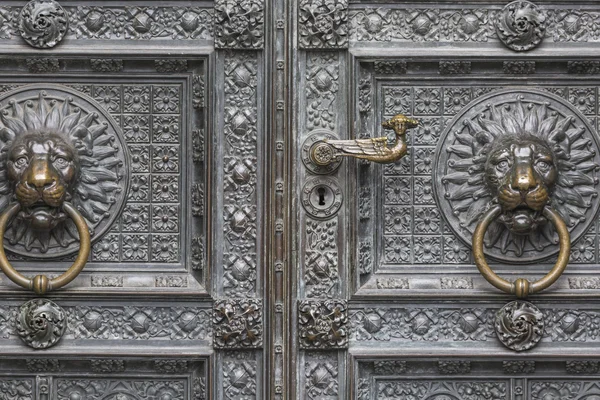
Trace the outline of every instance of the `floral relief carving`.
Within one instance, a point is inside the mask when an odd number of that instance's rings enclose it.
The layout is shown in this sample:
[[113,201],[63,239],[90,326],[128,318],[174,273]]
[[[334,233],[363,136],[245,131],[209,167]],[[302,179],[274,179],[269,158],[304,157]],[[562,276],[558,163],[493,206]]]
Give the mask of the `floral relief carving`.
[[182,373],[188,371],[188,362],[184,360],[154,360],[154,369],[159,372],[168,374],[173,373]]
[[172,59],[163,59],[161,60],[155,60],[155,68],[157,72],[168,73],[182,72],[186,72],[188,68],[188,60]]
[[123,70],[123,59],[90,59],[90,66],[93,71],[100,72],[119,72]]
[[306,247],[304,265],[304,283],[306,287],[306,297],[312,297],[329,298],[335,296],[339,288],[338,253],[336,240],[337,226],[337,222],[335,219],[326,221],[317,221],[308,219],[306,223]]
[[99,103],[109,112],[116,113],[120,112],[121,108],[121,86],[99,85],[94,85],[94,96],[95,100]]
[[317,48],[347,48],[348,44],[348,0],[302,0],[299,5],[299,40],[301,47],[306,49]]
[[534,4],[528,1],[522,0],[518,0],[510,3],[499,13],[495,22],[496,30],[498,36],[502,43],[512,50],[519,51],[526,51],[535,48],[544,39],[547,21],[545,13]]
[[[242,297],[252,297],[256,288],[256,264],[257,250],[256,246],[257,224],[256,163],[257,147],[257,79],[258,67],[256,55],[248,52],[227,53],[224,74],[225,84],[224,117],[224,151],[223,156],[224,184],[223,235],[223,262],[222,289],[224,294]],[[203,151],[197,147],[194,158],[199,159],[198,151]],[[199,210],[199,205],[196,201],[192,208]],[[196,138],[196,146],[201,143]]]
[[146,40],[157,38],[192,39],[200,39],[209,40],[213,37],[212,10],[198,7],[105,7],[92,6],[68,7],[70,15],[70,21],[69,36],[79,39]]
[[338,372],[338,363],[335,358],[325,354],[315,353],[307,353],[304,368],[305,372],[304,376],[305,380],[305,393],[308,399],[314,399],[337,398],[339,389]]
[[493,35],[492,30],[489,23],[490,11],[483,9],[466,9],[464,10],[455,10],[443,12],[441,16],[442,24],[442,33],[443,37],[459,42],[471,41],[476,42],[487,42],[489,37]]
[[180,399],[184,398],[187,388],[185,379],[158,379],[154,380],[148,379],[97,379],[93,380],[89,379],[59,378],[55,382],[56,387],[55,390],[57,400],[69,400],[79,398],[84,398],[88,400],[102,400],[106,399],[115,400],[126,400],[135,399],[144,400],[167,399]]
[[9,400],[29,400],[33,398],[33,381],[30,379],[8,379],[4,378],[0,380],[0,394],[4,399]]
[[[142,115],[125,115],[123,118],[123,131],[125,138],[129,143],[144,142],[149,142],[149,117]],[[139,153],[148,149],[146,148],[134,147],[134,149],[139,149],[137,153],[132,151],[132,156],[136,156],[139,157]],[[140,162],[137,158],[135,162]],[[141,170],[143,168],[137,168],[137,170]]]
[[153,131],[152,140],[156,143],[175,143],[179,142],[179,135],[180,131],[179,124],[179,116],[175,115],[156,115],[152,117],[152,133]]
[[438,380],[434,381],[420,380],[416,381],[412,380],[398,380],[382,379],[376,381],[377,400],[392,400],[401,398],[412,399],[443,400],[508,400],[508,386],[506,382],[465,381],[452,381]]
[[217,48],[246,49],[259,49],[263,47],[264,43],[264,5],[262,0],[244,0],[240,1],[226,0],[217,0],[214,7],[215,13],[214,17],[215,27],[215,45]]
[[210,320],[210,310],[190,307],[151,307],[113,306],[111,307],[67,307],[68,325],[66,335],[71,336],[75,339],[136,340],[158,339],[163,340],[210,340],[212,336]]
[[600,73],[600,61],[568,61],[567,66],[567,72],[570,74],[584,74],[591,75]]
[[148,113],[150,110],[150,86],[131,86],[125,85],[123,88],[123,111],[133,113]]
[[178,113],[180,105],[180,86],[170,85],[172,86],[153,86],[152,92],[153,100],[153,111],[157,113]]
[[565,364],[565,368],[568,373],[575,374],[585,374],[585,375],[598,373],[599,369],[599,363],[596,361],[589,361],[585,360],[581,361],[567,361]]
[[[453,115],[457,113],[471,101],[471,92],[470,88],[466,87],[455,87],[453,88],[444,88],[444,114]],[[438,144],[436,142],[432,144]],[[439,129],[439,125],[437,128]],[[438,132],[438,134],[442,132]]]
[[144,175],[134,174],[132,177],[129,191],[128,200],[131,201],[149,201],[149,179],[148,175]]
[[384,115],[407,114],[411,114],[412,110],[411,105],[412,92],[411,88],[393,87],[386,87],[383,92],[384,100]]
[[19,16],[19,31],[23,39],[32,47],[43,49],[52,48],[62,41],[68,29],[69,23],[69,16],[65,9],[57,2],[53,0],[35,0],[27,3],[22,9]]
[[494,310],[488,309],[432,309],[366,308],[357,310],[351,310],[350,318],[351,338],[358,341],[430,341],[434,342],[443,341],[457,342],[472,341],[488,341],[496,335],[493,327],[494,315]]
[[531,374],[535,372],[535,361],[503,361],[502,365],[504,373],[509,374]]
[[339,57],[337,53],[326,53],[320,54],[308,53],[306,77],[307,126],[307,129],[312,130],[316,128],[322,128],[335,129],[335,120],[337,101],[337,94],[339,90]]
[[226,400],[256,399],[257,391],[257,362],[252,352],[240,351],[230,352],[226,352],[225,360],[223,364],[223,393]]
[[565,400],[573,400],[580,399],[591,400],[600,394],[596,381],[587,382],[577,381],[563,381],[555,379],[549,381],[533,380],[530,384],[530,396],[532,400],[558,399]]
[[471,61],[439,61],[439,71],[440,75],[462,75],[471,73]]
[[262,319],[262,300],[258,299],[247,299],[242,298],[236,299],[219,300],[215,302],[213,317],[214,347],[221,349],[241,349],[258,348],[262,347],[263,322]]
[[152,235],[152,244],[151,261],[172,262],[178,261],[180,257],[179,236],[175,235]]
[[99,373],[113,373],[124,372],[126,368],[124,360],[104,359],[96,359],[90,360],[91,366],[91,371]]
[[584,114],[594,114],[596,110],[596,89],[592,87],[577,87],[573,88],[569,88],[569,94],[568,98],[569,102],[573,104],[578,110]]
[[308,300],[298,302],[298,319],[300,348],[305,349],[326,349],[347,348],[348,344],[348,318],[346,301],[342,300],[326,300],[320,301]]
[[449,375],[462,374],[466,374],[470,373],[471,367],[471,363],[468,361],[438,361],[438,369],[441,374]]

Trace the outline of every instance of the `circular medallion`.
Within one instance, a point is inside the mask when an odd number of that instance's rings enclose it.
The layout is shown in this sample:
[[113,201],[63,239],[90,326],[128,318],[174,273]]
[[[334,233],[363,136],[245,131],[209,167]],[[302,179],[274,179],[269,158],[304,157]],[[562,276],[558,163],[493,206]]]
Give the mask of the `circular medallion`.
[[496,31],[499,38],[506,47],[516,51],[526,51],[534,48],[543,40],[546,28],[546,17],[542,11],[534,4],[530,2],[521,0],[517,0],[506,5],[498,15],[496,22]]
[[[342,161],[340,158],[330,163],[326,162],[331,159],[333,151],[332,147],[327,145],[323,145],[323,140],[335,140],[340,139],[332,132],[325,129],[318,129],[313,131],[304,141],[302,145],[302,160],[306,168],[312,173],[321,175],[330,174],[337,170]],[[323,162],[319,164],[314,162],[312,157],[313,153],[318,159],[323,159]]]
[[64,37],[68,29],[69,15],[55,0],[33,0],[26,4],[23,8],[20,15],[19,24],[20,34],[27,43],[33,47],[38,48],[51,48],[57,45]]
[[339,210],[342,204],[342,192],[337,183],[334,179],[326,177],[315,177],[308,180],[305,184],[302,191],[302,203],[308,214],[315,218],[322,219],[327,219],[333,217]]
[[434,168],[434,189],[436,200],[450,228],[466,244],[470,246],[474,230],[481,216],[494,204],[500,204],[504,211],[489,227],[485,237],[486,255],[495,259],[512,263],[530,263],[540,261],[558,253],[558,236],[552,224],[544,219],[541,211],[546,203],[556,210],[568,226],[572,243],[578,240],[595,221],[600,204],[598,195],[600,148],[598,135],[587,119],[574,106],[562,99],[547,92],[523,89],[494,92],[479,98],[470,103],[449,122],[441,136]]
[[29,346],[35,349],[45,349],[53,346],[60,340],[66,329],[67,324],[66,317],[63,309],[53,302],[45,299],[34,299],[25,303],[20,307],[17,324],[17,332],[21,339]]
[[508,348],[515,351],[523,351],[533,348],[542,338],[544,331],[543,313],[534,305],[525,301],[514,301],[507,304],[498,311],[495,317],[495,329],[501,343]]
[[61,85],[27,85],[0,96],[0,211],[10,203],[17,200],[21,205],[21,210],[8,227],[5,234],[5,248],[9,251],[28,257],[45,258],[63,257],[78,251],[79,245],[77,229],[71,219],[67,217],[62,208],[63,202],[71,202],[85,219],[91,231],[92,241],[99,239],[112,225],[118,217],[125,202],[129,179],[129,164],[127,148],[118,123],[94,100],[79,92]]

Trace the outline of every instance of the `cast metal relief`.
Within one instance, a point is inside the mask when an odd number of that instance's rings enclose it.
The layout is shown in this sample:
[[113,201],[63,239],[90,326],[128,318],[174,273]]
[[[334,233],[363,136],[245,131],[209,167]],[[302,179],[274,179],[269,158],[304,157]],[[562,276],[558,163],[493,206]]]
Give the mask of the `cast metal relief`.
[[529,302],[521,301],[514,301],[507,304],[500,310],[496,313],[495,327],[498,337],[505,346],[516,351],[522,351],[527,350],[535,346],[541,339],[544,333],[544,324],[542,312],[535,306]]
[[416,380],[401,380],[377,379],[375,389],[378,400],[391,400],[405,397],[409,398],[413,398],[437,400],[453,400],[468,399],[504,400],[508,399],[508,386],[506,382],[489,382],[467,381],[469,382],[438,380],[438,381]]
[[348,347],[348,314],[347,305],[345,300],[325,300],[321,301],[305,300],[298,303],[299,321],[299,332],[300,348],[305,349],[335,349]]
[[222,290],[223,294],[247,297],[255,294],[257,277],[257,162],[258,117],[257,100],[258,58],[251,52],[228,52],[225,59],[224,83],[225,87],[223,131],[224,148],[222,169],[224,173],[223,209],[223,256],[224,268]]
[[7,249],[13,253],[44,258],[63,256],[78,251],[79,247],[77,230],[72,220],[66,219],[61,210],[63,202],[70,202],[83,215],[96,239],[110,228],[124,204],[129,180],[129,162],[125,142],[118,124],[92,99],[64,86],[54,85],[28,85],[0,97],[2,111],[0,115],[2,138],[1,160],[5,178],[0,189],[2,209],[15,197],[23,207],[6,232]]
[[19,23],[19,30],[21,35],[26,42],[33,47],[40,48],[52,48],[61,42],[68,30],[69,24],[69,15],[59,3],[53,0],[32,0],[24,6],[20,14]]
[[339,365],[336,353],[326,352],[318,352],[313,351],[305,353],[304,370],[304,387],[307,398],[314,399],[339,398],[340,391],[339,370]]
[[[554,208],[566,223],[574,242],[584,234],[594,219],[599,205],[596,189],[598,182],[597,172],[599,168],[597,132],[573,105],[553,95],[533,90],[506,90],[483,96],[469,104],[446,126],[437,150],[439,157],[435,166],[435,183],[436,195],[451,229],[466,243],[470,243],[474,225],[496,200],[504,208],[501,216],[491,225],[485,238],[489,256],[505,261],[521,263],[544,259],[558,251],[555,231],[552,225],[540,219],[540,208],[547,204]],[[527,188],[519,188],[516,166],[523,169],[531,179],[522,182]],[[523,149],[518,158],[506,151],[513,141]],[[522,191],[526,206],[520,208]],[[535,157],[527,152],[528,147],[535,150]]]
[[231,300],[219,300],[214,304],[213,325],[214,339],[213,346],[220,349],[253,348],[258,348],[262,347],[263,336],[262,301],[258,299],[233,299]]
[[496,22],[496,31],[498,36],[502,43],[512,50],[519,51],[526,51],[534,48],[542,41],[545,35],[546,25],[546,16],[536,5],[530,2],[522,0],[516,0],[505,6],[498,16]]
[[311,146],[310,153],[312,163],[318,165],[323,166],[338,162],[339,158],[346,157],[350,157],[377,163],[387,164],[396,162],[407,154],[408,146],[406,140],[406,134],[409,129],[417,127],[420,123],[415,119],[399,114],[392,118],[383,122],[382,128],[394,131],[395,139],[391,144],[387,136],[372,138],[345,140],[337,140],[325,139],[315,143]]
[[94,400],[109,399],[114,400],[127,400],[131,399],[150,400],[158,399],[165,400],[187,399],[188,388],[186,379],[95,379],[57,378],[55,383],[56,399],[61,400],[84,399]]
[[301,47],[306,49],[319,48],[348,48],[348,0],[300,0],[298,7],[298,22],[299,43]]
[[214,7],[215,48],[222,48],[261,49],[264,45],[264,4],[263,0],[245,0],[239,1],[217,0]]
[[51,301],[43,299],[35,299],[27,302],[20,307],[17,325],[17,331],[21,339],[29,346],[35,349],[44,349],[55,345],[62,337],[66,329],[67,323],[67,317],[63,309]]

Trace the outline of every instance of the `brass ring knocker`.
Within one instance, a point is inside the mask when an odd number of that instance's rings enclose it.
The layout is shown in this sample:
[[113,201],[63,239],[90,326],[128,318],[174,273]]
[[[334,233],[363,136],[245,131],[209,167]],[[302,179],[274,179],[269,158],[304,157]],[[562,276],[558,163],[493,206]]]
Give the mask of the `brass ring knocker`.
[[91,243],[88,225],[82,215],[69,203],[65,202],[62,207],[67,214],[74,222],[79,234],[80,246],[77,258],[69,269],[61,275],[50,280],[46,275],[38,275],[33,278],[28,278],[16,271],[7,259],[4,248],[4,236],[6,227],[9,220],[19,211],[21,207],[19,203],[15,203],[9,206],[0,216],[0,268],[9,279],[15,283],[29,290],[33,290],[36,294],[41,295],[53,290],[58,289],[66,285],[76,278],[86,264],[91,248]]
[[569,261],[570,249],[570,237],[568,229],[564,221],[556,211],[547,206],[543,210],[543,216],[551,221],[558,233],[560,247],[558,259],[553,268],[542,278],[532,283],[528,280],[524,278],[519,278],[512,283],[498,276],[487,264],[483,250],[484,244],[484,237],[487,229],[491,222],[499,216],[502,210],[500,205],[496,205],[492,207],[483,215],[476,228],[473,235],[473,252],[475,264],[484,278],[491,284],[497,288],[509,294],[514,294],[519,298],[524,298],[531,294],[539,292],[551,286],[561,275],[564,271]]

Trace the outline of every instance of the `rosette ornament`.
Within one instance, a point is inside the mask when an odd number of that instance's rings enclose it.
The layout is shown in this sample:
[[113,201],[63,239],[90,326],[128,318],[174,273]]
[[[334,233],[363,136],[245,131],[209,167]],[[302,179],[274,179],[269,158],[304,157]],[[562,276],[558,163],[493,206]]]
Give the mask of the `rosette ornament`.
[[519,0],[510,3],[499,13],[496,23],[496,29],[499,39],[509,48],[516,51],[525,51],[533,49],[543,40],[546,28],[546,17],[542,11],[533,3],[526,1]]
[[533,347],[541,340],[544,330],[543,314],[538,308],[529,302],[521,301],[514,301],[507,304],[497,312],[495,320],[495,329],[499,339],[505,346],[515,351],[522,351],[527,350]]
[[21,339],[29,346],[35,349],[43,349],[48,348],[54,345],[60,340],[66,329],[66,316],[64,310],[53,302],[45,299],[34,299],[23,304],[20,308],[17,323],[17,331]]
[[54,0],[33,0],[26,4],[21,11],[19,22],[19,30],[21,35],[26,42],[33,47],[38,48],[51,48],[57,45],[64,37],[68,29],[68,12]]

